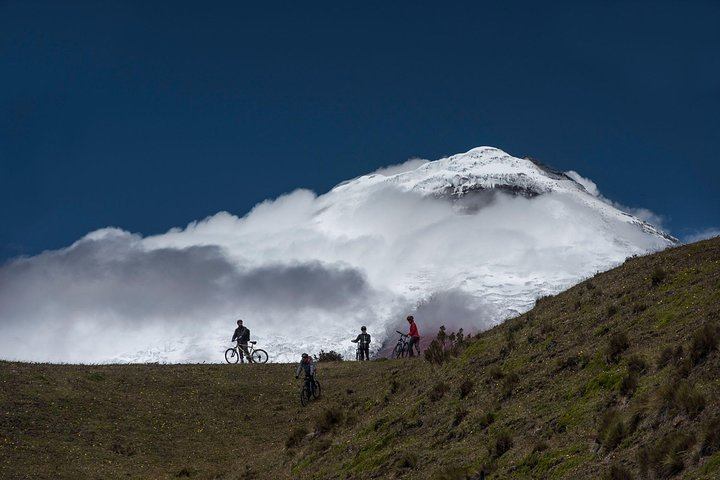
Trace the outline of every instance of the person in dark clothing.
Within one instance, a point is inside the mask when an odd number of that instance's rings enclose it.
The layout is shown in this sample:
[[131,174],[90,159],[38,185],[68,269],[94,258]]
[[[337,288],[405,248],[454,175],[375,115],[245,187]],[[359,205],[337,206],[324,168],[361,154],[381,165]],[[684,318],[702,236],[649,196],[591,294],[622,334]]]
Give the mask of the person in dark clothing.
[[239,319],[237,322],[237,327],[234,332],[231,342],[237,341],[240,351],[240,361],[244,362],[242,351],[245,355],[248,359],[248,363],[250,361],[250,357],[248,348],[248,344],[250,337],[250,333],[249,329],[243,326],[243,320]]
[[420,355],[419,340],[420,338],[417,327],[414,321],[414,317],[411,315],[406,318],[409,324],[409,331],[408,335],[409,339],[408,348],[410,356],[414,356],[413,347],[416,349],[418,356]]
[[320,391],[315,389],[318,386],[315,378],[316,370],[315,365],[313,361],[312,356],[306,353],[303,353],[300,361],[296,369],[296,373],[295,378],[298,379],[300,372],[304,370],[305,374],[305,388],[309,388],[308,393],[314,395]]
[[371,337],[366,331],[366,326],[361,326],[361,332],[356,339],[351,341],[358,344],[358,352],[359,356],[358,360],[369,360],[369,344],[371,341]]
[[295,378],[299,378],[300,372],[304,370],[305,374],[305,378],[310,377],[311,381],[314,381],[315,373],[315,365],[311,356],[306,353],[303,353],[300,361],[296,369],[296,373]]

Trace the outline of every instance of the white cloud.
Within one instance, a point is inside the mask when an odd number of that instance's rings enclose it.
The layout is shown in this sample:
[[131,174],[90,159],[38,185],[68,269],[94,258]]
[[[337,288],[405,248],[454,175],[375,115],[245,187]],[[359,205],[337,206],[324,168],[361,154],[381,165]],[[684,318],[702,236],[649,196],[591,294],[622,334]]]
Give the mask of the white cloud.
[[597,197],[600,196],[599,190],[596,184],[591,180],[581,176],[577,172],[570,170],[572,171],[565,172],[569,177],[581,185],[592,195]]
[[693,243],[704,240],[720,236],[720,229],[716,228],[708,228],[688,235],[684,238],[685,243]]
[[619,210],[626,212],[659,228],[664,230],[665,217],[646,208],[629,207],[607,198],[601,194],[596,184],[591,180],[581,176],[576,172],[572,170],[564,173],[581,185],[592,195]]
[[385,176],[390,176],[414,170],[425,164],[429,162],[429,160],[415,158],[407,161],[401,164],[384,167],[372,172],[372,174],[377,174]]
[[[114,228],[93,231],[67,248],[17,260],[0,268],[0,353],[1,358],[40,361],[87,362],[156,360],[176,362],[222,361],[222,351],[228,345],[237,318],[243,318],[261,347],[268,349],[273,361],[291,361],[302,351],[336,350],[351,356],[359,326],[366,325],[374,339],[373,348],[395,337],[394,329],[406,329],[405,315],[415,313],[424,338],[431,339],[441,324],[470,331],[485,329],[512,314],[529,309],[537,295],[555,293],[594,273],[619,263],[629,255],[663,247],[664,243],[627,223],[598,216],[591,206],[568,194],[546,194],[533,199],[481,192],[457,202],[374,184],[366,189],[338,189],[320,196],[302,189],[259,204],[241,218],[225,211],[165,234],[145,237]],[[423,164],[425,160],[385,170],[384,176]],[[585,178],[586,189],[595,184]]]

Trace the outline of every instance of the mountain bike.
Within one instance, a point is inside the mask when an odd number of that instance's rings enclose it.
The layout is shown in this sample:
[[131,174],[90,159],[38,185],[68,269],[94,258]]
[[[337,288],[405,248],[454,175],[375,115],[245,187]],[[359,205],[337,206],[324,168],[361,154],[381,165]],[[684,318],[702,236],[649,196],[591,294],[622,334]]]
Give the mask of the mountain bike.
[[321,394],[321,388],[320,383],[315,379],[313,383],[310,376],[306,376],[304,380],[304,384],[300,392],[300,400],[302,406],[306,406],[311,398],[318,399]]
[[[247,346],[248,354],[247,353],[248,363],[266,363],[268,360],[268,355],[266,351],[262,349],[257,349],[253,346],[258,342],[254,341],[249,341]],[[228,348],[225,352],[225,358],[228,363],[232,364],[237,363],[243,359],[246,356],[244,351],[237,343],[234,347]]]
[[391,357],[394,358],[401,358],[409,354],[408,347],[409,342],[408,341],[408,335],[396,330],[396,331],[400,336],[397,343],[392,352]]

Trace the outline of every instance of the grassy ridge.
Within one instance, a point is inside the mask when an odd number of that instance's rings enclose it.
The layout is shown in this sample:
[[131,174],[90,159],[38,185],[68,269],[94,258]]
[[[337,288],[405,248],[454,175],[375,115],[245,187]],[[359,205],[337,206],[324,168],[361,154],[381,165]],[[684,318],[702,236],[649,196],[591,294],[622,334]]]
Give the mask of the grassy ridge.
[[[251,365],[123,365],[89,366],[31,364],[2,362],[0,366],[0,478],[96,478],[100,479],[121,478],[290,478],[289,458],[284,453],[289,434],[299,425],[312,425],[321,408],[345,395],[359,404],[372,405],[376,388],[364,393],[352,389],[356,381],[369,385],[382,381],[382,377],[348,363],[334,363],[320,368],[320,377],[328,394],[305,409],[299,404],[300,381],[294,380],[294,366],[285,364]],[[381,362],[370,362],[379,371],[384,370]]]
[[452,358],[440,364],[423,360],[320,363],[323,399],[301,408],[292,365],[136,365],[80,366],[0,363],[0,478],[197,478],[201,479],[328,478],[409,478],[434,479],[499,478],[720,478],[720,238],[628,260],[624,265],[588,280],[555,297],[541,299],[534,310],[463,343]]

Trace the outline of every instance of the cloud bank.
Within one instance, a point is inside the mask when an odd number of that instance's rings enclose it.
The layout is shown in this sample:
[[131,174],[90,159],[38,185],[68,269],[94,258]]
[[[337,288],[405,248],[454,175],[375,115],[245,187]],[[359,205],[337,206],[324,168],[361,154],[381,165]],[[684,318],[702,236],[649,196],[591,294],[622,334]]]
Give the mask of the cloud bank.
[[[612,223],[575,197],[552,193],[531,199],[492,192],[458,201],[399,190],[383,184],[369,189],[337,188],[320,197],[304,189],[259,204],[243,217],[223,212],[160,235],[144,237],[114,228],[97,230],[66,248],[16,260],[0,268],[0,358],[60,362],[221,362],[238,318],[244,319],[259,347],[267,349],[272,361],[295,361],[302,351],[336,350],[352,358],[354,346],[350,341],[364,324],[373,337],[372,349],[377,352],[385,341],[394,341],[396,329],[406,330],[405,315],[415,314],[423,338],[433,337],[441,323],[451,329],[482,330],[531,307],[537,296],[555,293],[588,276],[622,262],[629,255],[663,247],[662,243],[626,223]],[[424,165],[427,161],[415,160],[379,171],[374,174],[389,177]],[[586,189],[600,195],[593,183],[584,178]]]
[[646,208],[629,207],[606,197],[601,194],[596,184],[591,180],[583,177],[576,172],[571,170],[565,173],[571,178],[580,184],[592,195],[617,209],[630,214],[659,228],[663,228],[663,225],[666,220],[664,216],[656,213]]
[[709,228],[690,234],[685,237],[685,243],[693,243],[704,240],[720,236],[720,229],[716,228]]

